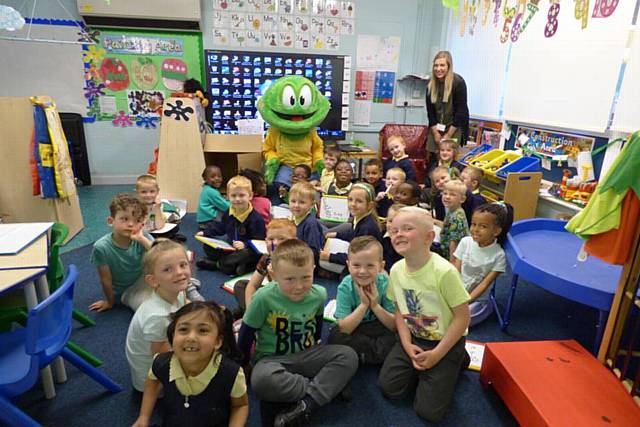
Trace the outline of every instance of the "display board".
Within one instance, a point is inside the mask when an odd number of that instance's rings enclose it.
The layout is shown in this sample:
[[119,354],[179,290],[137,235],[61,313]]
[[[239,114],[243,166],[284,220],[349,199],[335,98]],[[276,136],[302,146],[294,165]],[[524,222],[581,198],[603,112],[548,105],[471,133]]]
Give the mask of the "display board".
[[630,40],[632,44],[629,47],[629,55],[624,72],[622,83],[616,108],[612,128],[614,130],[624,132],[634,132],[640,129],[640,109],[638,106],[640,99],[640,34],[637,28],[635,36]]
[[617,6],[607,10],[608,15],[602,15],[601,3],[614,4],[606,1],[595,1],[587,11],[587,26],[583,28],[583,21],[576,20],[574,3],[550,4],[542,3],[538,13],[512,47],[506,86],[504,118],[515,122],[541,124],[568,129],[577,129],[594,132],[604,132],[607,126],[635,5],[633,1],[615,2]]
[[[601,133],[607,129],[636,2],[611,0],[585,0],[565,1],[513,0],[508,2],[472,1],[460,2],[459,12],[450,14],[448,47],[453,52],[454,70],[464,77],[468,89],[468,102],[471,115],[478,117]],[[620,95],[621,102],[634,98],[634,86],[625,80],[627,85]]]
[[100,120],[110,120],[119,126],[130,126],[135,122],[139,126],[156,127],[164,100],[173,92],[182,90],[183,82],[189,78],[202,79],[202,39],[200,34],[106,29],[97,29],[90,34],[99,44],[85,48],[84,56],[86,80],[85,95],[88,101],[88,115]]
[[[0,63],[0,95],[5,96],[27,97],[37,95],[48,95],[55,101],[59,111],[76,113],[86,115],[86,102],[83,89],[84,80],[83,75],[82,44],[46,42],[28,42],[1,39],[0,44],[3,59]],[[82,22],[67,20],[33,19],[29,34],[29,17],[26,24],[21,30],[11,32],[0,30],[1,36],[26,38],[28,34],[33,39],[39,39],[67,41],[74,41],[81,39],[80,34]]]
[[345,133],[342,129],[342,115],[343,93],[349,93],[343,90],[344,56],[240,51],[205,50],[205,57],[207,86],[211,103],[211,115],[208,119],[216,133],[237,133],[236,120],[257,118],[257,100],[270,83],[281,77],[289,75],[301,75],[314,82],[320,91],[331,102],[331,108],[326,118],[319,127],[318,134],[325,139],[344,139]]
[[473,116],[497,121],[501,116],[501,103],[504,92],[504,86],[509,48],[508,44],[499,43],[501,28],[494,23],[493,16],[488,16],[487,19],[480,18],[480,22],[475,22],[475,27],[467,26],[466,31],[474,30],[472,35],[460,35],[461,25],[449,25],[449,47],[453,60],[453,70],[464,78],[467,86],[467,94],[469,111]]

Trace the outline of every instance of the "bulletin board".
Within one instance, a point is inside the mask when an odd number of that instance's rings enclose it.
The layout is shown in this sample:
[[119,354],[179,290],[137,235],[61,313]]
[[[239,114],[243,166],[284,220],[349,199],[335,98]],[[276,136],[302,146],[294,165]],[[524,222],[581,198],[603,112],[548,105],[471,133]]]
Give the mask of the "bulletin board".
[[[0,51],[3,59],[0,63],[0,92],[1,96],[26,97],[37,95],[48,95],[55,101],[59,111],[86,115],[86,102],[83,89],[83,72],[82,49],[81,44],[61,43],[29,42],[2,39],[0,43]],[[11,32],[0,29],[0,35],[8,37],[17,37],[39,39],[70,41],[81,39],[80,33],[83,23],[79,21],[36,18],[32,20],[26,17],[27,23],[22,29]],[[32,23],[30,28],[28,22]]]
[[88,105],[88,116],[100,121],[110,120],[117,126],[127,127],[135,124],[140,127],[155,128],[159,122],[159,113],[165,99],[173,92],[182,91],[183,82],[189,78],[196,78],[204,84],[202,62],[202,34],[161,32],[130,30],[94,29],[89,34],[97,41],[97,45],[85,47],[83,54],[86,79],[84,90]]

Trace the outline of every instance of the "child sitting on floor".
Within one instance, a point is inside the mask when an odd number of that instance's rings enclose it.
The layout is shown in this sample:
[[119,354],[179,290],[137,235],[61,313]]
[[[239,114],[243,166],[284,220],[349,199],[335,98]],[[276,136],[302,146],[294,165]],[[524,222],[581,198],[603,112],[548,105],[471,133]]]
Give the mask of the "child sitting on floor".
[[252,169],[242,169],[238,175],[248,178],[252,182],[253,197],[251,201],[253,207],[260,215],[264,219],[265,225],[269,224],[271,213],[271,202],[267,196],[267,186],[263,174]]
[[[336,238],[350,242],[356,237],[368,235],[373,237],[380,242],[382,241],[382,235],[375,210],[375,205],[373,189],[369,184],[363,183],[355,183],[352,187],[348,195],[348,208],[353,220],[353,226],[346,228],[342,227],[337,231],[332,231],[325,234],[326,238]],[[320,259],[326,261],[342,265],[346,265],[347,257],[347,253],[331,253],[326,250],[320,251]]]
[[223,181],[221,169],[217,166],[213,165],[209,165],[203,170],[202,175],[204,182],[200,195],[196,218],[200,229],[205,229],[208,224],[212,222],[220,222],[223,213],[228,210],[230,205],[229,201],[225,199],[219,191]]
[[318,265],[320,252],[324,244],[324,237],[322,225],[316,217],[313,208],[315,205],[316,189],[309,183],[305,182],[301,182],[293,185],[290,192],[290,209],[292,213],[292,218],[297,228],[297,238],[307,243],[314,254],[314,264]]
[[91,256],[91,261],[97,268],[105,298],[95,302],[89,306],[89,310],[103,311],[111,309],[115,304],[120,302],[135,311],[152,293],[151,288],[146,286],[142,272],[142,258],[145,252],[151,247],[153,239],[148,233],[143,231],[144,221],[147,215],[147,206],[138,197],[128,194],[119,194],[112,199],[109,209],[110,213],[107,222],[113,231],[95,242]]
[[471,224],[472,215],[476,208],[485,204],[486,202],[485,198],[480,193],[480,184],[484,175],[483,171],[479,168],[471,166],[467,166],[461,173],[460,179],[464,182],[467,187],[467,193],[465,201],[463,204],[463,208],[467,217],[468,223]]
[[385,180],[386,186],[386,191],[377,193],[376,197],[377,207],[377,212],[380,217],[386,217],[388,209],[394,202],[395,195],[400,185],[406,181],[406,173],[400,168],[392,168],[387,171]]
[[462,238],[454,254],[454,264],[461,273],[463,282],[470,295],[470,301],[469,308],[471,317],[470,326],[474,326],[487,318],[493,311],[493,305],[489,299],[490,288],[499,275],[506,270],[506,260],[504,251],[501,246],[504,242],[513,220],[513,208],[507,203],[497,202],[480,206],[474,211],[470,228],[471,235]]
[[351,189],[354,172],[352,166],[348,161],[343,159],[337,162],[335,169],[335,177],[334,181],[330,185],[327,194],[332,195],[339,195],[343,196],[347,194]]
[[166,333],[169,322],[168,314],[177,310],[185,304],[186,300],[185,292],[191,277],[191,267],[185,249],[179,244],[170,240],[163,240],[155,243],[153,247],[146,253],[143,259],[143,268],[146,282],[153,290],[152,295],[142,303],[134,315],[129,326],[126,341],[126,355],[130,370],[133,388],[141,392],[144,388],[144,383],[152,363],[154,354],[169,351],[171,349],[166,337]]
[[231,315],[227,309],[213,302],[193,302],[184,306],[172,315],[167,331],[168,342],[174,351],[158,354],[153,361],[151,369],[145,382],[140,414],[132,427],[148,427],[155,404],[160,396],[165,396],[161,399],[163,426],[198,426],[202,425],[245,426],[249,413],[247,389],[244,372],[237,362],[241,358],[233,335]]
[[162,204],[160,199],[159,188],[155,176],[146,174],[139,176],[136,180],[135,190],[138,196],[147,206],[148,213],[144,225],[145,231],[152,232],[152,231],[161,229],[165,226],[165,221],[162,212]]
[[263,218],[254,210],[250,201],[252,197],[252,188],[251,181],[245,177],[235,176],[228,181],[227,188],[227,193],[231,203],[230,209],[224,212],[221,222],[211,222],[204,231],[197,233],[206,237],[217,238],[223,236],[233,247],[234,251],[227,251],[204,244],[203,247],[206,257],[199,260],[196,264],[198,268],[210,270],[220,269],[226,275],[241,275],[254,269],[259,258],[255,251],[248,246],[248,241],[253,239],[262,241],[265,237],[265,227]]
[[453,262],[454,258],[453,255],[461,239],[469,234],[468,225],[464,211],[461,206],[466,196],[466,187],[462,181],[458,180],[451,180],[444,185],[442,196],[442,202],[447,211],[442,227],[440,237],[440,246],[443,257]]
[[384,168],[383,172],[386,174],[388,170],[396,167],[400,168],[405,172],[406,180],[416,181],[416,174],[414,166],[411,160],[406,153],[406,142],[400,135],[392,135],[387,140],[386,145],[388,150],[392,157],[384,161]]
[[[304,164],[300,164],[295,166],[292,171],[292,176],[291,178],[292,186],[300,182],[309,182],[312,173],[310,167]],[[290,189],[285,186],[279,186],[279,196],[284,204],[289,204],[289,193]]]
[[319,185],[316,186],[316,190],[323,193],[327,193],[331,184],[335,178],[335,168],[338,162],[341,158],[341,151],[338,145],[327,145],[324,149],[323,159],[324,163],[324,168],[321,173]]
[[468,294],[455,267],[438,255],[429,250],[435,235],[432,221],[427,211],[417,207],[406,207],[401,209],[393,220],[390,229],[393,246],[404,259],[396,263],[391,270],[387,296],[396,305],[395,320],[399,339],[387,356],[379,373],[378,384],[384,396],[395,400],[415,392],[413,407],[419,416],[431,422],[438,422],[442,420],[454,396],[456,383],[461,371],[469,365],[470,360],[465,348],[465,336],[469,321]]
[[335,317],[339,323],[330,331],[329,344],[345,344],[354,349],[358,355],[361,364],[381,364],[395,342],[394,304],[385,296],[389,277],[384,273],[383,248],[379,241],[370,236],[361,236],[353,239],[349,247],[347,264],[349,273],[338,286],[337,292]]
[[[351,348],[341,345],[315,345],[321,338],[324,307],[327,296],[326,289],[313,283],[313,253],[305,243],[295,238],[282,242],[276,249],[272,258],[272,268],[275,281],[263,287],[256,292],[244,316],[239,336],[239,345],[248,362],[252,344],[256,340],[256,354],[251,376],[251,386],[259,400],[279,403],[290,403],[289,407],[282,407],[275,417],[275,426],[296,425],[307,418],[316,408],[326,405],[345,388],[358,368],[358,357]],[[263,425],[273,425],[270,421],[263,420]]]
[[376,195],[382,192],[383,193],[385,192],[387,187],[383,179],[383,165],[381,161],[377,159],[370,159],[365,163],[364,181],[371,185],[374,189]]
[[252,275],[249,280],[241,280],[235,283],[234,288],[234,296],[238,304],[238,308],[234,313],[234,318],[241,318],[249,305],[256,291],[261,288],[265,280],[271,281],[271,257],[276,248],[282,241],[296,238],[296,226],[290,219],[273,219],[266,228],[266,236],[265,241],[267,249],[267,254],[263,254],[257,264],[255,271]]

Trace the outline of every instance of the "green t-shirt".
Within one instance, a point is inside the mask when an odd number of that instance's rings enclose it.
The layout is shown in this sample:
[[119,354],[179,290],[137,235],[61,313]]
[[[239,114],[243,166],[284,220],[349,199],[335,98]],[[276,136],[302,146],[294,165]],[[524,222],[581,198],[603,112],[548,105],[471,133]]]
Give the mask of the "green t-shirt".
[[[146,250],[139,242],[132,240],[129,248],[122,248],[116,245],[112,237],[112,232],[97,240],[94,244],[90,259],[91,263],[97,266],[108,265],[111,273],[113,290],[116,295],[121,295],[129,286],[133,285],[142,274],[142,258]],[[153,242],[153,238],[148,232],[143,232],[144,236]]]
[[390,272],[390,281],[387,291],[387,297],[395,302],[409,329],[415,337],[428,340],[438,341],[443,338],[451,322],[453,315],[451,308],[461,305],[469,301],[469,295],[465,288],[460,275],[454,266],[437,254],[433,252],[428,262],[418,270],[414,272],[407,272],[405,259],[395,263]]
[[243,322],[248,326],[257,330],[256,349],[256,360],[266,356],[291,354],[307,349],[315,344],[316,322],[316,316],[323,314],[327,293],[326,288],[314,284],[303,300],[299,302],[292,301],[283,294],[276,282],[272,282],[257,290],[243,317]]
[[[339,285],[337,290],[335,318],[340,319],[347,317],[360,305],[361,300],[357,292],[351,275],[347,275]],[[387,298],[386,293],[388,285],[388,277],[382,273],[378,273],[376,283],[379,296],[379,303],[385,310],[391,313],[395,313],[395,308],[392,301]],[[361,322],[369,322],[378,319],[375,314],[370,308],[368,308]]]

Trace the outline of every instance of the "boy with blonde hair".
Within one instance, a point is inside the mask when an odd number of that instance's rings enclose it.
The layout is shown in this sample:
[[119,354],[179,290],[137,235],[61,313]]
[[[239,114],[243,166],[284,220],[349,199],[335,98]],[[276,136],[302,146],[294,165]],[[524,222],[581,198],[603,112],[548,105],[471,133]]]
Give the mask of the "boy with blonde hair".
[[398,135],[392,135],[387,139],[386,144],[387,149],[392,157],[384,161],[384,171],[385,175],[391,168],[400,168],[406,173],[406,180],[416,181],[416,172],[413,163],[405,151],[406,149],[406,142],[402,136]]
[[224,273],[228,275],[241,275],[255,268],[259,256],[248,245],[248,241],[254,239],[262,241],[265,237],[265,228],[264,221],[258,212],[254,210],[250,201],[253,195],[251,182],[248,178],[241,176],[234,176],[227,182],[227,195],[232,205],[224,213],[220,222],[210,222],[204,231],[197,233],[206,237],[222,238],[233,246],[234,251],[227,251],[203,245],[204,250],[207,257],[200,260],[196,263],[198,268],[212,270],[220,269]]
[[142,269],[142,258],[146,251],[151,247],[153,239],[143,228],[145,219],[147,215],[147,205],[136,196],[129,194],[119,194],[112,199],[109,209],[110,213],[107,222],[113,231],[95,242],[91,256],[91,261],[97,268],[105,299],[97,301],[89,306],[90,310],[105,311],[111,309],[118,301],[135,311],[152,293],[152,289],[145,285]]
[[444,221],[441,226],[440,243],[443,257],[453,262],[454,259],[453,255],[461,239],[469,234],[469,229],[465,213],[461,205],[465,201],[467,189],[466,185],[461,181],[456,179],[448,182],[444,185],[442,196],[442,202],[447,211]]
[[386,191],[378,193],[376,197],[377,207],[377,212],[379,217],[386,217],[389,208],[394,202],[394,197],[400,185],[405,182],[407,176],[404,170],[395,166],[387,171],[385,177]]
[[162,206],[159,191],[159,187],[155,176],[147,174],[145,174],[138,177],[136,181],[135,189],[138,196],[147,206],[148,213],[144,225],[145,230],[150,232],[156,230],[161,229],[165,226],[165,221],[162,212]]
[[337,292],[335,317],[338,321],[337,325],[330,331],[329,344],[345,344],[354,349],[358,355],[361,364],[381,364],[395,342],[395,328],[394,315],[395,309],[392,302],[385,296],[388,283],[388,277],[384,272],[383,248],[379,241],[371,236],[361,236],[353,239],[349,245],[347,266],[349,273],[338,286]]
[[313,410],[328,403],[344,389],[358,368],[357,356],[351,348],[341,345],[316,345],[321,337],[324,307],[327,296],[326,289],[313,283],[313,253],[305,243],[297,239],[291,239],[280,243],[273,254],[272,266],[274,281],[263,287],[256,292],[243,318],[238,343],[245,356],[245,362],[249,361],[252,344],[256,341],[256,354],[251,376],[251,385],[258,398],[279,404],[292,404],[278,412],[273,423],[263,420],[263,425],[288,426],[307,419]]
[[417,207],[405,207],[400,210],[393,220],[390,231],[394,248],[404,259],[396,263],[391,270],[387,297],[396,303],[395,322],[399,338],[385,360],[379,374],[378,384],[386,398],[399,398],[415,391],[414,409],[419,416],[433,422],[442,420],[453,398],[456,383],[461,370],[468,366],[469,357],[465,349],[465,336],[469,321],[468,294],[459,274],[454,266],[429,250],[434,238],[433,223],[427,211]]
[[485,204],[486,202],[485,198],[480,193],[480,184],[484,175],[483,171],[479,168],[468,166],[462,170],[460,178],[465,184],[467,187],[466,199],[462,206],[466,215],[468,224],[472,223],[471,222],[472,215],[476,208]]
[[289,207],[292,213],[292,219],[297,228],[297,238],[307,243],[313,252],[315,265],[318,265],[319,259],[319,254],[323,247],[324,243],[324,236],[323,229],[319,221],[314,214],[312,209],[315,205],[316,191],[313,185],[307,182],[300,182],[293,185],[290,191],[289,198]]

